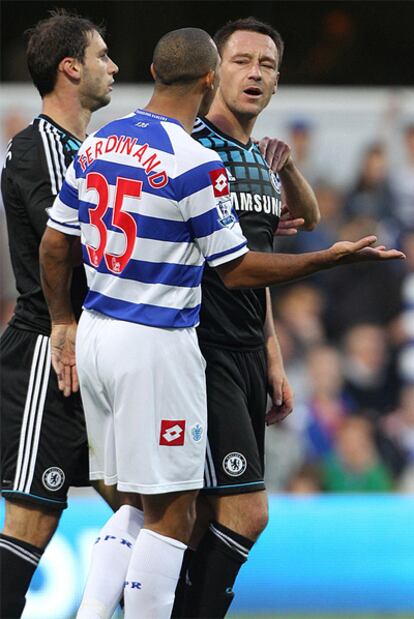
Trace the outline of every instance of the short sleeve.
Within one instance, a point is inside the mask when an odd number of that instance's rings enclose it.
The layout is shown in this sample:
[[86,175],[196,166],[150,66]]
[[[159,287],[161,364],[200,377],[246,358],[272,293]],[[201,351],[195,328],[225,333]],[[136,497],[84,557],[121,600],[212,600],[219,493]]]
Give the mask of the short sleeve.
[[48,211],[49,219],[47,225],[66,234],[80,236],[81,232],[79,218],[79,210],[78,189],[77,180],[75,172],[75,164],[72,162],[67,171],[66,176],[61,189],[52,206]]

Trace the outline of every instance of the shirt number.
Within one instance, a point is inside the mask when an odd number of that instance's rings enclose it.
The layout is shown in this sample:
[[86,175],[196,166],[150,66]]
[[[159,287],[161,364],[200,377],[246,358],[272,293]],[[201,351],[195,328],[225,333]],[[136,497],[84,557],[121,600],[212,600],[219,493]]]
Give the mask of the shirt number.
[[143,182],[121,177],[117,178],[111,225],[121,231],[125,237],[125,247],[123,253],[119,255],[112,254],[105,251],[108,233],[104,218],[109,206],[109,186],[105,177],[99,173],[92,172],[86,175],[86,185],[88,190],[95,189],[98,195],[98,203],[96,207],[89,209],[89,221],[99,232],[99,242],[97,247],[86,245],[90,262],[94,267],[98,267],[104,257],[107,268],[114,273],[121,273],[129,261],[134,249],[137,232],[137,226],[135,220],[131,214],[122,210],[123,203],[125,196],[140,199]]

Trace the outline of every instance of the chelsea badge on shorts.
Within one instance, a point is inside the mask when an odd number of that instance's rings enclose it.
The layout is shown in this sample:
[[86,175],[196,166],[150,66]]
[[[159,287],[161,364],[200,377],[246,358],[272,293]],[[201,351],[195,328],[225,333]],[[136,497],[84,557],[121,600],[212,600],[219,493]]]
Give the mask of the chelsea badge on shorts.
[[50,491],[54,492],[60,490],[64,484],[65,480],[65,475],[62,469],[58,467],[50,467],[43,472],[42,478],[42,482],[45,488]]
[[231,452],[225,456],[222,463],[224,471],[231,477],[237,477],[242,475],[245,471],[247,467],[247,463],[246,459],[244,455],[238,452]]

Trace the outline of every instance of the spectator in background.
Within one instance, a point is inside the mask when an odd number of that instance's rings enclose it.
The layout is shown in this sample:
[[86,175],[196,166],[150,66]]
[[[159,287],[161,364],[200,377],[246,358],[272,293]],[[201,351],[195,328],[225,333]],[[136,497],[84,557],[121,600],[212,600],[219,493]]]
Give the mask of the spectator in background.
[[288,483],[286,489],[288,493],[296,495],[312,495],[320,493],[322,489],[322,482],[320,466],[314,463],[305,463],[291,478]]
[[[374,264],[372,269],[362,265],[351,265],[347,270],[342,270],[340,274],[326,273],[319,280],[323,286],[326,302],[323,320],[327,335],[331,340],[338,341],[348,329],[357,324],[364,323],[373,323],[385,327],[398,316],[400,311],[399,294],[399,282],[398,273],[404,266],[383,265],[380,269]],[[357,216],[343,225],[340,230],[339,235],[350,240],[357,238],[367,230],[374,230],[379,235],[377,223],[369,217]]]
[[392,177],[392,186],[395,198],[394,211],[400,225],[403,229],[408,227],[414,230],[414,121],[405,126],[403,133],[405,152],[405,162],[395,170]]
[[[391,411],[397,402],[399,384],[397,379],[388,344],[386,332],[381,327],[374,324],[365,323],[354,326],[346,332],[343,342],[345,383],[345,394],[354,404],[355,408],[365,409],[370,417],[375,420],[381,415]],[[360,299],[355,299],[356,304]]]
[[318,155],[318,150],[315,145],[315,128],[311,120],[307,118],[293,118],[288,124],[287,129],[288,133],[287,142],[290,145],[292,157],[296,165],[312,186],[316,183],[317,179],[321,177],[325,171]]
[[[311,251],[317,251],[335,242],[339,237],[339,231],[343,218],[343,200],[341,192],[335,185],[326,180],[322,179],[316,182],[313,187],[319,207],[321,215],[321,220],[317,228],[310,234],[299,234],[291,239],[289,248],[285,251],[296,253],[301,253]],[[325,276],[320,274],[312,277],[312,281],[320,281]]]
[[282,289],[278,288],[273,289],[274,296],[275,314],[277,322],[283,324],[290,333],[294,340],[296,345],[296,354],[300,355],[312,345],[321,343],[325,340],[325,336],[321,316],[324,304],[324,300],[317,288],[309,283],[302,282]]
[[398,371],[402,380],[410,383],[414,383],[414,228],[403,234],[401,243],[403,250],[406,254],[406,260],[402,269],[400,284],[399,302],[401,311],[397,319],[393,322],[391,331],[395,342],[399,347],[398,364]]
[[407,461],[406,468],[401,477],[399,486],[402,491],[414,493],[414,384],[403,386],[400,393],[399,404],[395,412],[384,419],[382,426],[387,437],[403,450],[406,456]]
[[373,428],[369,421],[360,417],[352,416],[344,420],[339,429],[335,441],[335,451],[323,459],[322,466],[322,482],[324,490],[331,492],[384,492],[392,489],[392,477],[386,466],[382,463],[378,455],[373,437]]
[[380,143],[374,143],[368,147],[363,154],[357,178],[354,185],[351,189],[345,202],[345,217],[350,218],[357,216],[365,216],[375,221],[382,220],[391,220],[393,216],[393,196],[389,176],[389,171],[387,154],[384,146]]
[[305,436],[306,442],[307,459],[313,460],[330,453],[333,448],[337,433],[345,416],[351,412],[351,403],[346,397],[344,390],[344,382],[341,359],[336,349],[327,345],[320,345],[311,349],[307,357],[307,367],[309,376],[311,393],[305,406],[306,412]]

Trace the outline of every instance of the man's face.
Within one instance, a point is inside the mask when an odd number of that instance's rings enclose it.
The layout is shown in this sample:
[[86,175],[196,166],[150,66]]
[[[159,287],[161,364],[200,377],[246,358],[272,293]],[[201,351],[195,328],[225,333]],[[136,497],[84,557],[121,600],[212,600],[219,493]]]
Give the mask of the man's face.
[[79,93],[80,99],[83,106],[92,112],[106,105],[110,102],[113,82],[115,74],[118,73],[118,67],[108,56],[108,49],[102,37],[94,30],[89,37],[89,44],[86,48],[82,68],[82,74]]
[[229,109],[235,114],[255,118],[266,107],[276,89],[279,75],[277,68],[278,64],[278,51],[274,42],[268,35],[247,31],[236,31],[229,38],[222,49],[221,66],[221,80],[218,95]]

